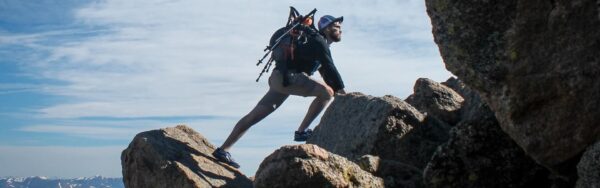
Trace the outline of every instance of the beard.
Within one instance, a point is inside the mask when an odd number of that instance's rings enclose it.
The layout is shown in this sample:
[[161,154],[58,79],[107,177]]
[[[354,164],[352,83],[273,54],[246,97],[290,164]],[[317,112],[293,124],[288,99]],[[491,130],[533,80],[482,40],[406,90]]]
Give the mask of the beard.
[[334,42],[338,42],[341,41],[341,32],[332,32],[330,33],[329,33],[327,38],[329,39],[327,40],[330,40]]

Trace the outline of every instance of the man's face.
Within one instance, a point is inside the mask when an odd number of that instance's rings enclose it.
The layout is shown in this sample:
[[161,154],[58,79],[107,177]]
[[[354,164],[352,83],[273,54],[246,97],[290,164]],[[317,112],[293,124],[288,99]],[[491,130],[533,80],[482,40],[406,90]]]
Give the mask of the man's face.
[[328,39],[334,42],[338,42],[341,41],[342,30],[341,29],[341,24],[339,21],[333,23],[329,26],[327,27],[326,31],[326,35]]

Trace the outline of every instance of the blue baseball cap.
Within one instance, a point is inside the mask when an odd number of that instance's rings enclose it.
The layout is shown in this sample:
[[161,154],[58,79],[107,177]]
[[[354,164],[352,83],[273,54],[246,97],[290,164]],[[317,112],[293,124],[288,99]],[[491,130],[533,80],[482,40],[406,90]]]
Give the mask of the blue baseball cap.
[[338,21],[341,22],[339,23],[343,22],[343,16],[341,17],[336,18],[330,15],[325,15],[321,17],[318,23],[318,27],[320,31],[321,31],[327,27],[331,24]]

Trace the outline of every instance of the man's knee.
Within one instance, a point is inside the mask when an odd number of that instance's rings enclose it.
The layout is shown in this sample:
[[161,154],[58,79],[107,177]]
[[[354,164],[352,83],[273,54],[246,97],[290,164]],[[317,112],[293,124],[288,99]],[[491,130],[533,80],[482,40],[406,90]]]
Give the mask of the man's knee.
[[319,88],[319,95],[317,97],[321,98],[325,100],[331,100],[333,98],[334,94],[334,92],[332,88],[326,85],[320,85]]

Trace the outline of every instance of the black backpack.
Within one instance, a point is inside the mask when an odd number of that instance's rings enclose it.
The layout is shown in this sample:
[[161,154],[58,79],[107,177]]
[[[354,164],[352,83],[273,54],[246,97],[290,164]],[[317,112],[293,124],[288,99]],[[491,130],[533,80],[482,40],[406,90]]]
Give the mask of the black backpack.
[[313,23],[315,13],[318,10],[314,9],[311,12],[304,16],[300,15],[294,7],[290,7],[290,12],[286,26],[279,29],[273,34],[269,42],[269,45],[263,50],[267,53],[258,61],[257,66],[259,66],[270,53],[271,55],[255,82],[258,82],[263,73],[268,72],[271,66],[274,60],[278,65],[282,64],[284,65],[289,63],[295,58],[293,57],[295,45],[307,40],[310,35],[308,33],[318,32]]

